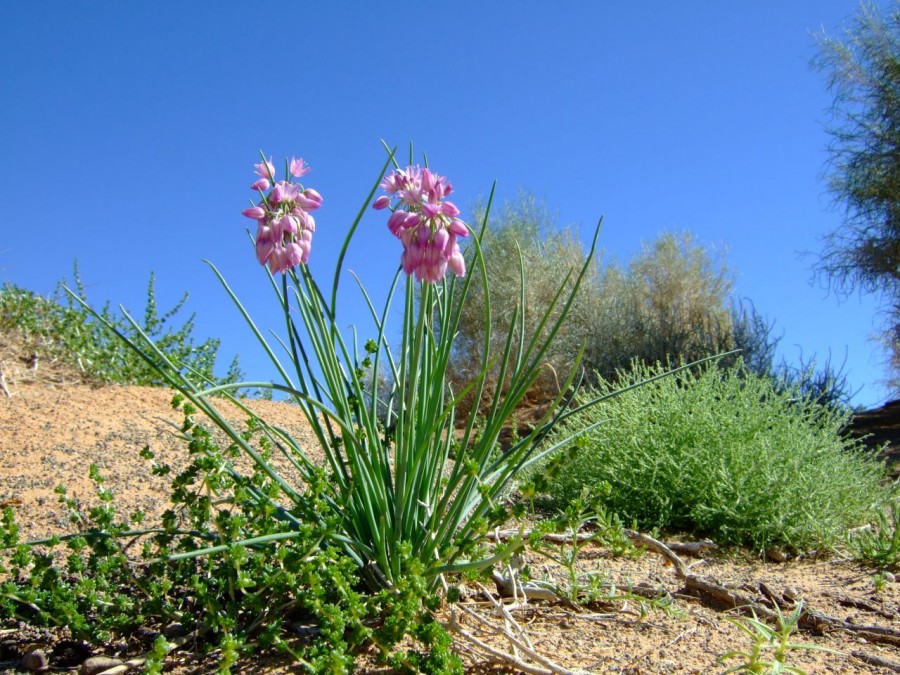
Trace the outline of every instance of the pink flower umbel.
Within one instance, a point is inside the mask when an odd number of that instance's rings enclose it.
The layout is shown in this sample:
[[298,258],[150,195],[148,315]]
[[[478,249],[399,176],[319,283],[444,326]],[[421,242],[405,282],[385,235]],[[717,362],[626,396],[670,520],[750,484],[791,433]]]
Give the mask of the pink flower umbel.
[[452,192],[452,186],[447,179],[424,168],[410,166],[403,170],[396,170],[386,177],[380,186],[388,193],[377,198],[373,204],[373,208],[380,210],[390,207],[392,202],[397,200],[387,224],[391,232],[401,240],[404,249],[401,258],[402,267],[408,275],[415,274],[418,281],[426,283],[438,283],[445,275],[448,268],[457,276],[465,276],[465,262],[456,239],[469,235],[469,228],[457,217],[461,211],[452,203],[444,199]]
[[253,166],[259,178],[250,188],[262,194],[262,201],[243,211],[243,215],[257,221],[256,250],[258,262],[263,265],[268,264],[272,273],[284,272],[300,264],[306,264],[311,250],[312,234],[315,230],[315,221],[310,212],[320,207],[323,198],[316,190],[305,188],[291,179],[301,177],[311,170],[302,159],[291,158],[289,169],[290,177],[286,180],[275,182],[275,171],[270,159]]

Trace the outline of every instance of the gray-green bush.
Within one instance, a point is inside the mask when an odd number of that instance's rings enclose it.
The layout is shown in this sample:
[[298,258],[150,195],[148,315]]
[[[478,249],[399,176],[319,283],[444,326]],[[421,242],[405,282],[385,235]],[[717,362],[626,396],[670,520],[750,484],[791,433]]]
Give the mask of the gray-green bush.
[[[576,498],[585,486],[607,483],[611,486],[604,505],[637,527],[701,533],[723,544],[746,545],[760,551],[775,545],[798,551],[837,546],[848,529],[866,522],[874,506],[884,499],[889,489],[883,486],[884,467],[856,441],[840,436],[849,413],[819,404],[793,390],[780,390],[771,378],[750,373],[739,363],[726,369],[713,365],[700,370],[688,369],[626,391],[589,411],[570,417],[568,428],[585,427],[604,420],[533,476],[541,489],[557,504]],[[635,364],[615,386],[602,379],[596,389],[582,393],[584,400],[664,373],[664,367]]]

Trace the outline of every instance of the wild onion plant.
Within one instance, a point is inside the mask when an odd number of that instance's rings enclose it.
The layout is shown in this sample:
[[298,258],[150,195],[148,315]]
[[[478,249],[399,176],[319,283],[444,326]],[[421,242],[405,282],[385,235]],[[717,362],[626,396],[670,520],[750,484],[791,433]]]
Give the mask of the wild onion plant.
[[[258,222],[255,243],[258,262],[266,266],[276,300],[283,312],[286,332],[272,344],[216,268],[209,264],[276,369],[282,381],[216,385],[188,373],[153,344],[134,322],[140,341],[118,334],[174,387],[229,437],[281,490],[277,499],[248,487],[251,497],[269,503],[284,530],[268,539],[292,538],[309,512],[303,508],[307,485],[321,483],[321,469],[294,437],[260,419],[233,394],[242,387],[267,388],[289,396],[305,416],[324,454],[328,487],[325,498],[341,524],[324,533],[356,561],[365,580],[374,589],[395,587],[412,569],[435,591],[444,574],[486,568],[522,545],[521,541],[493,550],[484,545],[482,535],[508,517],[503,498],[521,470],[570,440],[561,438],[551,447],[538,447],[553,426],[574,411],[569,405],[577,387],[575,368],[567,377],[556,399],[530,433],[499,453],[499,434],[540,373],[549,346],[564,321],[595,251],[599,225],[583,267],[571,271],[556,293],[533,338],[524,341],[526,269],[519,263],[519,297],[498,364],[502,390],[493,395],[485,385],[485,376],[495,365],[484,358],[479,375],[462,391],[451,391],[446,374],[462,309],[477,267],[486,281],[479,242],[487,223],[489,207],[478,232],[459,220],[459,209],[446,199],[453,189],[449,181],[425,167],[400,168],[391,151],[338,252],[330,288],[320,287],[306,266],[316,225],[311,213],[322,204],[322,196],[296,181],[310,170],[303,160],[286,161],[285,179],[277,181],[273,164],[263,156],[252,188],[260,198],[243,213]],[[401,265],[394,275],[384,308],[378,309],[357,279],[371,315],[374,336],[360,348],[355,330],[349,338],[337,328],[338,293],[346,252],[369,204],[378,210],[390,209],[389,230],[403,243]],[[223,396],[242,409],[266,442],[290,461],[293,471],[280,473],[258,448],[260,443],[236,431],[217,408]],[[390,345],[387,320],[397,296],[404,306],[399,346]],[[474,396],[476,411],[459,430],[454,408],[464,396]],[[491,345],[490,290],[484,280],[485,346]],[[468,271],[457,240],[471,235],[473,268]],[[267,536],[233,544],[262,545]],[[379,186],[387,193],[372,201]]]

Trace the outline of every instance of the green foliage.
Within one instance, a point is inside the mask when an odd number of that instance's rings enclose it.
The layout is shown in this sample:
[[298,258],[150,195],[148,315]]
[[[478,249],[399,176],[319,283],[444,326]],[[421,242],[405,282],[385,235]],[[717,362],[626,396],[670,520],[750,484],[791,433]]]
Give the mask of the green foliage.
[[[550,398],[560,390],[559,374],[568,371],[583,346],[582,364],[591,378],[594,373],[611,380],[635,358],[649,364],[682,359],[689,362],[734,349],[741,349],[747,362],[760,372],[770,373],[777,340],[770,339],[771,328],[750,303],[735,304],[731,302],[732,280],[723,256],[698,243],[689,233],[663,233],[624,267],[609,259],[603,266],[592,264],[567,317],[546,356],[545,369],[532,394],[537,403]],[[524,327],[515,340],[530,339],[559,287],[573,266],[583,265],[584,252],[574,229],[554,227],[555,218],[531,196],[523,194],[515,204],[506,205],[490,222],[483,241],[485,273],[491,287],[492,337],[487,349],[494,364],[489,383],[495,387],[506,335],[514,310],[520,302],[518,268],[512,263],[520,254],[529,277],[524,296]],[[457,390],[479,375],[478,365],[485,352],[484,298],[476,284],[469,292],[469,301],[462,314],[452,362],[452,380]],[[466,255],[475,259],[471,246]]]
[[[605,489],[593,490],[586,487],[579,496],[559,511],[556,517],[540,520],[529,535],[528,542],[529,549],[561,566],[566,572],[565,584],[547,584],[558,596],[567,598],[573,602],[591,602],[599,598],[608,599],[608,594],[601,590],[604,574],[595,571],[582,574],[578,569],[581,551],[592,542],[609,548],[614,555],[634,555],[636,550],[624,533],[621,521],[606,511],[602,504],[602,498],[609,488],[605,485]],[[564,534],[563,540],[546,535]]]
[[[866,522],[875,504],[885,497],[883,466],[866,453],[859,442],[841,437],[849,412],[818,405],[792,391],[779,390],[770,378],[751,374],[740,363],[728,368],[709,366],[698,372],[688,369],[621,392],[602,404],[569,418],[564,433],[597,424],[537,472],[537,482],[555,502],[564,504],[577,497],[585,486],[610,484],[604,505],[628,522],[635,521],[639,527],[703,533],[724,544],[748,545],[758,552],[776,544],[794,551],[836,546],[849,528]],[[661,366],[649,367],[637,364],[615,386],[602,380],[595,391],[582,394],[582,400],[634,385],[666,371]]]
[[775,609],[778,627],[774,629],[756,617],[731,619],[728,620],[748,636],[752,644],[748,651],[732,650],[723,655],[717,660],[720,665],[729,659],[740,658],[742,662],[727,669],[723,674],[738,673],[769,675],[791,674],[798,675],[806,675],[805,671],[793,666],[787,665],[787,656],[790,651],[800,650],[835,651],[808,643],[794,643],[790,641],[795,631],[803,610],[803,604],[799,602],[790,615],[785,617],[777,605]]
[[[86,512],[60,488],[60,499],[79,533],[36,543],[21,543],[11,508],[4,512],[0,543],[5,581],[0,585],[0,620],[23,620],[33,625],[66,626],[77,638],[103,644],[120,635],[132,635],[137,627],[160,629],[177,622],[185,633],[197,631],[210,651],[219,649],[219,672],[227,672],[239,657],[265,649],[286,651],[309,672],[351,673],[357,652],[368,644],[377,644],[390,659],[393,646],[408,632],[424,649],[404,652],[400,662],[451,664],[443,672],[454,672],[447,638],[424,605],[435,608],[439,602],[423,603],[425,580],[413,568],[398,587],[371,596],[361,592],[356,563],[327,540],[340,524],[326,502],[324,478],[309,487],[293,510],[273,509],[270,498],[279,489],[262,470],[244,478],[230,467],[238,448],[221,449],[211,438],[208,430],[193,421],[194,409],[186,403],[183,433],[193,461],[171,481],[172,508],[163,515],[161,526],[136,530],[137,514],[121,517],[98,469],[90,467],[101,505]],[[162,636],[144,649],[150,652],[147,672],[162,672],[170,646]],[[267,443],[253,420],[241,435]],[[154,473],[168,475],[170,467],[154,464]],[[306,636],[297,637],[297,625],[306,627]],[[142,455],[152,461],[153,455],[147,448]]]
[[875,515],[871,527],[859,529],[849,534],[847,542],[851,553],[855,559],[883,568],[896,568],[900,563],[900,499],[895,497],[875,511]]
[[840,293],[859,288],[866,291],[884,292],[888,327],[887,345],[892,353],[892,365],[900,373],[900,6],[893,2],[885,17],[872,3],[864,3],[851,27],[839,38],[822,33],[819,37],[819,54],[814,64],[827,75],[829,88],[834,94],[834,122],[829,130],[831,134],[829,187],[836,200],[846,208],[844,223],[827,237],[818,268]]
[[[157,386],[165,383],[157,371],[126,346],[112,331],[110,327],[134,338],[136,333],[128,319],[112,311],[107,303],[100,313],[107,325],[94,319],[90,312],[67,294],[64,281],[59,284],[53,297],[46,298],[8,283],[0,287],[0,332],[17,332],[29,348],[46,360],[61,359],[82,371],[87,377],[124,384]],[[212,383],[234,382],[242,378],[236,357],[224,377],[219,379],[213,372],[220,341],[210,338],[197,346],[194,341],[194,314],[178,327],[171,324],[188,300],[187,292],[174,307],[163,313],[158,310],[155,291],[155,277],[151,273],[147,290],[147,301],[141,328],[171,360],[182,365],[183,370]],[[74,271],[74,289],[82,298],[86,295],[76,264]]]

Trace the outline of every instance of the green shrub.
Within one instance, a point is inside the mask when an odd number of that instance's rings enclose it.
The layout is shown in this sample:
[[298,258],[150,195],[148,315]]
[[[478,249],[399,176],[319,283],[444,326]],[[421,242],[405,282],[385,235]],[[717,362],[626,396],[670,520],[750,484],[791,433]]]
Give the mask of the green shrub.
[[[862,524],[889,490],[881,485],[885,469],[855,441],[839,435],[849,413],[818,405],[794,391],[779,390],[770,378],[747,372],[740,363],[725,369],[713,365],[699,370],[688,369],[626,391],[589,411],[572,416],[566,425],[570,430],[605,421],[578,439],[550,463],[544,464],[536,482],[558,504],[577,498],[584,486],[608,483],[612,488],[604,501],[607,507],[640,527],[687,531],[710,536],[724,544],[747,545],[758,551],[776,545],[795,551],[837,545],[849,527]],[[664,372],[665,368],[634,364],[615,386],[630,386]],[[613,391],[614,386],[602,380],[597,389],[582,393],[582,400]]]
[[[69,296],[62,280],[52,297],[45,297],[8,283],[0,287],[0,332],[16,333],[25,346],[43,359],[63,361],[80,370],[86,377],[125,384],[156,386],[165,384],[157,371],[139,357],[106,327],[92,318],[90,312]],[[223,378],[217,377],[213,371],[220,343],[219,339],[209,339],[198,345],[194,342],[194,314],[178,327],[173,326],[174,319],[188,300],[187,292],[173,308],[161,314],[158,309],[155,292],[155,278],[152,273],[148,282],[147,301],[141,328],[169,358],[204,380],[216,383],[232,383],[242,378],[236,357]],[[115,329],[132,338],[138,337],[136,331],[124,317],[112,311],[107,303],[101,314]],[[83,298],[86,293],[75,265],[73,289]]]

